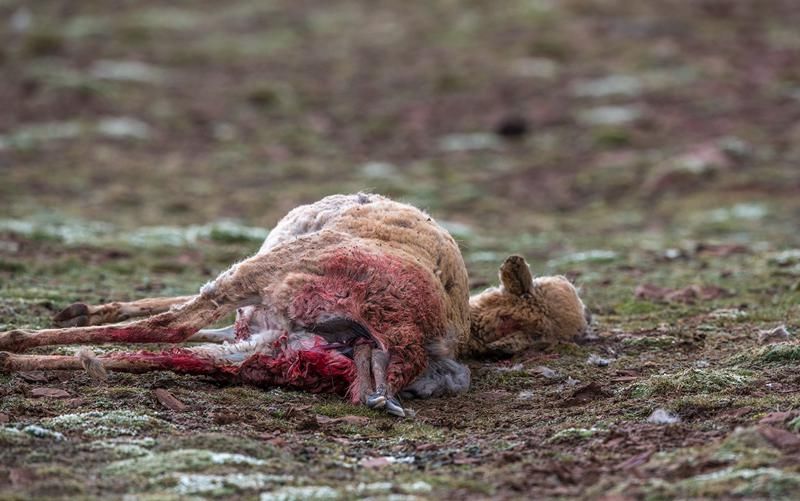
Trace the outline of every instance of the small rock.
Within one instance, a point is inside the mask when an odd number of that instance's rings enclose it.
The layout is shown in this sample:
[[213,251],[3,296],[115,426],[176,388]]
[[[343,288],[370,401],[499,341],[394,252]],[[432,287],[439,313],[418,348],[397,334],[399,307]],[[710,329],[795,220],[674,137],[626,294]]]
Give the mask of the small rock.
[[611,359],[601,357],[595,354],[591,354],[588,358],[586,362],[587,364],[592,365],[599,367],[607,367],[611,363]]
[[662,408],[657,408],[647,419],[648,423],[664,425],[662,424],[673,424],[678,423],[681,421],[680,417]]
[[42,371],[26,371],[17,373],[17,375],[27,382],[34,383],[45,383],[49,380]]
[[10,422],[10,417],[9,415],[4,413],[0,413],[0,424],[4,424]]
[[759,432],[764,438],[775,446],[783,450],[796,450],[800,449],[800,435],[790,432],[786,430],[766,425],[763,425],[758,428]]
[[783,412],[773,412],[766,415],[759,420],[759,424],[772,425],[780,425],[784,423],[797,415],[797,411],[787,411]]
[[158,388],[153,391],[156,398],[163,406],[174,411],[179,412],[183,412],[187,410],[188,406],[179,400],[167,390],[162,388]]
[[34,388],[31,392],[31,396],[38,398],[39,397],[54,398],[59,399],[72,397],[67,391],[61,389],[44,387],[39,388]]
[[538,366],[533,369],[533,371],[538,373],[544,377],[550,379],[554,379],[560,377],[559,373],[547,367],[543,366]]
[[506,139],[519,139],[529,133],[530,127],[528,122],[524,117],[518,116],[508,116],[499,121],[494,130],[496,134]]
[[790,334],[784,325],[781,325],[772,329],[762,330],[758,331],[758,342],[761,344],[769,344],[778,342],[782,342],[790,338]]

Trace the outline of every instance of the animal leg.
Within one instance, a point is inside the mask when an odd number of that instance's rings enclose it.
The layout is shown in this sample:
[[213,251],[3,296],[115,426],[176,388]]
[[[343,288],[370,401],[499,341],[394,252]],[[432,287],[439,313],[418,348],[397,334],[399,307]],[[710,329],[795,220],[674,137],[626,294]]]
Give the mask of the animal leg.
[[5,352],[0,352],[0,373],[7,373],[36,370],[78,370],[85,369],[96,379],[105,379],[105,369],[119,372],[140,373],[155,371],[170,371],[176,373],[235,377],[238,371],[238,366],[223,363],[201,352],[190,349],[178,348],[157,353],[146,352],[128,353],[117,353],[99,357],[94,357],[81,352],[76,356],[34,355],[24,355]]
[[178,343],[184,341],[203,327],[219,319],[239,306],[250,305],[260,302],[260,297],[256,294],[250,297],[210,296],[199,295],[180,307],[148,318],[129,323],[55,329],[46,329],[37,331],[23,330],[14,330],[0,333],[0,351],[23,351],[31,347],[64,344],[136,343]]
[[357,343],[353,349],[353,357],[356,369],[356,379],[352,390],[353,400],[360,402],[366,402],[370,394],[374,392],[374,383],[371,366],[372,362],[372,346],[368,343]]
[[59,327],[77,327],[121,322],[133,318],[152,315],[168,311],[173,306],[186,303],[196,296],[179,296],[164,298],[148,298],[130,302],[115,302],[99,305],[89,305],[78,302],[72,304],[53,317],[53,323]]

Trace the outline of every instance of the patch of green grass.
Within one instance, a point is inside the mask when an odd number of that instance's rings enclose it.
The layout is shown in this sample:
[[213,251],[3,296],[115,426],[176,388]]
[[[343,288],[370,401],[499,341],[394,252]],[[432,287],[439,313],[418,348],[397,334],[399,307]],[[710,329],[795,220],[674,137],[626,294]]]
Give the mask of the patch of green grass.
[[754,378],[752,372],[741,370],[737,371],[728,369],[698,369],[694,368],[671,374],[662,374],[651,376],[645,380],[634,384],[631,389],[632,395],[636,397],[647,397],[672,394],[697,393],[707,393],[722,392],[734,389],[746,387]]
[[800,361],[800,344],[789,342],[783,342],[769,345],[753,349],[747,350],[731,357],[729,361],[731,364],[753,366],[757,367],[769,364],[791,364]]
[[614,309],[616,313],[624,316],[649,314],[665,308],[663,306],[652,302],[635,300],[636,299],[631,299],[622,303],[615,305]]

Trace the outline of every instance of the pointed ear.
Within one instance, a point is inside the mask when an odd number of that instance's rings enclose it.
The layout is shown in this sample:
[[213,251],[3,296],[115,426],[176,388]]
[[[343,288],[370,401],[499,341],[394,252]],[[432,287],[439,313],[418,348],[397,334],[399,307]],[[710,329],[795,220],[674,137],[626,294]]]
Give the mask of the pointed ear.
[[499,275],[501,283],[504,288],[508,293],[519,296],[531,293],[532,287],[532,276],[528,265],[523,257],[518,255],[510,255],[504,262],[500,268]]

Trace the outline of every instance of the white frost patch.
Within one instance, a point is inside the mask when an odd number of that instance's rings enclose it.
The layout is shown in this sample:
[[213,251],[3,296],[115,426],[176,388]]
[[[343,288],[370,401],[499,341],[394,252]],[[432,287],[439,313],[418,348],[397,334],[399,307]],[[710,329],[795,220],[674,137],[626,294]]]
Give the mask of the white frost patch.
[[708,219],[713,222],[723,222],[744,220],[753,221],[763,219],[769,212],[767,208],[762,204],[756,203],[740,203],[728,208],[720,208],[709,211],[708,215]]
[[185,227],[160,226],[144,227],[132,232],[125,232],[107,223],[58,218],[54,215],[43,215],[29,220],[11,219],[0,219],[0,230],[27,236],[40,236],[57,239],[67,244],[87,244],[104,245],[116,243],[123,243],[139,247],[172,246],[190,246],[201,240],[234,241],[263,241],[269,235],[269,230],[262,228],[245,226],[230,220],[221,220],[203,225],[193,225]]
[[518,401],[519,400],[524,400],[522,401],[530,400],[535,396],[534,392],[530,390],[526,390],[524,391],[520,391],[517,396]]
[[215,452],[211,454],[210,459],[211,463],[220,465],[227,464],[237,464],[260,465],[266,464],[266,462],[252,457],[239,454]]
[[360,171],[363,176],[371,178],[377,178],[379,179],[395,177],[398,173],[397,169],[393,164],[386,162],[371,161],[366,163],[361,166]]
[[74,414],[65,414],[45,420],[47,424],[60,429],[79,429],[85,434],[98,437],[126,435],[137,435],[142,429],[157,426],[162,426],[166,423],[158,419],[126,410],[104,412],[96,411]]
[[62,434],[37,425],[28,425],[22,429],[22,432],[34,437],[39,438],[52,438],[58,441],[65,440],[65,436]]
[[578,120],[586,125],[595,126],[618,126],[628,124],[638,119],[642,116],[642,112],[637,107],[631,106],[598,106],[581,111],[578,115]]
[[499,148],[499,142],[496,136],[486,133],[466,133],[462,134],[450,134],[439,139],[439,150],[446,152],[472,151],[477,150],[495,149]]
[[243,474],[241,473],[234,473],[226,475],[186,474],[177,475],[177,484],[174,489],[178,494],[185,495],[208,493],[221,490],[227,487],[232,487],[241,490],[247,490],[262,489],[272,484],[279,483],[285,483],[293,481],[294,477],[290,475],[272,475],[260,473]]
[[498,372],[505,372],[522,371],[524,368],[523,364],[519,363],[518,363],[511,366],[506,367],[504,366],[497,367],[494,369]]
[[725,308],[723,309],[718,309],[711,312],[709,316],[713,318],[726,319],[737,319],[746,317],[749,315],[746,311],[734,308]]
[[794,264],[800,263],[800,249],[788,249],[774,254],[770,256],[769,261],[774,264],[781,266],[788,266]]
[[673,424],[678,423],[681,421],[680,417],[662,408],[657,408],[647,419],[647,423],[658,424]]
[[165,76],[165,72],[161,69],[146,63],[135,61],[125,61],[101,60],[94,63],[90,69],[90,73],[94,78],[117,81],[125,81],[143,83],[157,83],[163,80]]
[[548,266],[552,266],[554,267],[571,263],[598,262],[606,262],[615,260],[618,256],[616,252],[609,250],[594,249],[585,251],[577,252],[563,256],[559,258],[553,259],[548,262]]
[[641,79],[637,77],[628,75],[611,75],[600,78],[580,81],[575,83],[572,88],[573,94],[578,97],[589,97],[593,98],[611,96],[636,96],[642,93],[643,87],[643,83]]
[[129,117],[113,117],[100,120],[95,127],[96,132],[103,136],[118,139],[132,139],[145,140],[150,138],[151,134],[151,129],[148,124],[140,120]]
[[75,121],[66,121],[64,122],[50,122],[30,125],[22,127],[11,133],[4,135],[0,135],[0,150],[15,148],[18,149],[29,149],[50,141],[75,138],[81,135],[83,129],[80,123]]
[[606,367],[611,364],[611,359],[605,358],[595,354],[591,354],[588,358],[586,362],[587,364],[592,365],[599,367]]
[[270,492],[261,493],[260,501],[294,501],[328,499],[337,499],[341,496],[338,491],[328,486],[305,486],[303,487],[286,487]]

